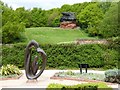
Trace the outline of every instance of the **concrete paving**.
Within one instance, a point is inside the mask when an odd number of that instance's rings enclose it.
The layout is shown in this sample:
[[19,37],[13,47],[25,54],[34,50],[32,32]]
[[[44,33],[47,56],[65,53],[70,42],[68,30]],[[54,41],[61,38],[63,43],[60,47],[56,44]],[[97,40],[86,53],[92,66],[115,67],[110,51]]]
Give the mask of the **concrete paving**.
[[[86,82],[80,81],[66,80],[54,80],[49,78],[52,76],[57,72],[67,71],[69,70],[44,70],[44,71],[41,76],[36,80],[38,81],[34,80],[27,80],[26,75],[25,77],[25,72],[26,71],[22,70],[23,74],[22,77],[18,78],[20,79],[10,80],[0,80],[0,88],[47,88],[47,86],[51,83],[57,83],[67,85],[74,85],[83,83],[87,83]],[[99,73],[103,74],[105,72],[103,71],[98,71],[92,70],[88,70],[88,73],[92,72],[93,73]],[[118,88],[118,84],[114,85],[109,85],[112,86],[114,88]],[[78,70],[71,70],[74,72],[81,72]]]

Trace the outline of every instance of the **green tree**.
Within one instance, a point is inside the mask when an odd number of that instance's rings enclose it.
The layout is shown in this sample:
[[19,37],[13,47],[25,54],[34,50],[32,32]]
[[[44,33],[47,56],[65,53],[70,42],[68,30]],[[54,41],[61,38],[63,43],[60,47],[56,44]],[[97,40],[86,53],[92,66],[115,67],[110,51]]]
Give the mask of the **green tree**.
[[7,4],[2,3],[4,2],[0,2],[0,6],[2,14],[2,26],[4,26],[7,22],[12,20],[11,15],[12,17],[13,10],[7,6]]
[[71,5],[67,4],[64,4],[61,8],[61,12],[71,12]]
[[30,11],[29,10],[25,10],[25,8],[23,7],[19,7],[21,8],[18,8],[14,11],[13,16],[14,14],[13,18],[13,21],[15,21],[19,23],[23,22],[24,23],[26,27],[30,27],[30,20],[31,16],[30,15]]
[[106,38],[115,37],[119,37],[120,35],[120,30],[119,26],[120,28],[120,23],[117,21],[119,20],[118,17],[118,3],[114,3],[116,2],[112,3],[110,9],[109,8],[108,13],[107,11],[104,17],[104,18],[99,25],[98,30],[99,30],[99,34],[103,37]]
[[[31,25],[32,27],[36,27],[40,26],[40,23],[38,23],[42,20],[41,19],[40,15],[42,11],[41,8],[33,8],[30,13],[31,17],[31,21],[30,19]],[[39,22],[39,20],[40,20],[40,21]]]
[[79,22],[80,22],[80,26],[82,29],[86,28],[88,33],[91,35],[96,35],[98,32],[96,28],[99,22],[103,19],[103,15],[104,15],[102,11],[98,6],[97,3],[93,3],[89,4],[86,8],[81,11],[81,13],[79,13],[77,17]]
[[49,15],[48,19],[47,23],[48,21],[48,26],[59,26],[60,22],[61,13],[60,13],[59,9],[53,9],[51,14]]
[[111,4],[111,2],[104,2],[100,1],[102,2],[98,2],[98,7],[101,8],[104,14],[108,11]]
[[3,26],[2,31],[2,42],[5,43],[12,43],[21,41],[23,38],[24,33],[23,33],[25,28],[23,23],[20,23],[20,24],[16,22],[9,22],[9,21]]

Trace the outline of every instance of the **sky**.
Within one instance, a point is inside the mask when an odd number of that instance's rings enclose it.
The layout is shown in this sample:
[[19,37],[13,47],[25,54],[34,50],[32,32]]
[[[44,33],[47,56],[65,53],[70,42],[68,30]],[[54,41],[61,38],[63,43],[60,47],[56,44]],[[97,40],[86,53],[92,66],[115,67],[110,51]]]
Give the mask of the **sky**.
[[66,4],[70,4],[71,5],[76,3],[89,2],[92,0],[0,0],[7,4],[9,5],[7,6],[11,6],[14,10],[19,7],[25,7],[25,9],[33,9],[31,8],[35,7],[41,8],[47,10],[54,8],[59,8],[63,5]]

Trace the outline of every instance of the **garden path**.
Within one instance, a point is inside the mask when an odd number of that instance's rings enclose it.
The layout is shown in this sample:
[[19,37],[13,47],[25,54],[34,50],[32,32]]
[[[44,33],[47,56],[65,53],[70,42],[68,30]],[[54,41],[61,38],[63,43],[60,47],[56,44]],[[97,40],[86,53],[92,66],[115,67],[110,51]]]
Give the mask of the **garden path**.
[[[26,71],[22,70],[23,74],[22,77],[18,78],[20,79],[8,80],[0,80],[0,89],[5,88],[45,88],[51,83],[56,83],[68,85],[73,85],[78,84],[85,83],[87,82],[79,81],[65,80],[55,80],[49,78],[52,76],[57,72],[64,71],[68,71],[66,70],[45,70],[41,76],[36,80],[38,81],[32,80],[34,81],[27,80],[26,75],[25,77],[25,72]],[[97,73],[104,73],[104,71],[98,71],[92,70],[88,70],[88,72]],[[110,86],[114,88],[118,88],[118,84],[110,84]],[[74,72],[79,72],[79,70],[71,70]]]

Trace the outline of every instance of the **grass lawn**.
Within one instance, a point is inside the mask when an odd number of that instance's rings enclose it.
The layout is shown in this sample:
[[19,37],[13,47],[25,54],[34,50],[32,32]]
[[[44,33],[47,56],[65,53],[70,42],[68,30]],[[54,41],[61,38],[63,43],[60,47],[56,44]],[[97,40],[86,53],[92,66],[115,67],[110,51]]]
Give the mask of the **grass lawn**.
[[84,39],[95,39],[98,37],[94,38],[96,37],[88,37],[88,34],[87,34],[83,31],[79,29],[76,29],[72,30],[74,29],[69,29],[65,30],[60,28],[48,27],[40,27],[36,28],[26,28],[25,33],[26,38],[27,38],[26,42],[28,42],[32,40],[36,40],[38,43],[43,44],[48,44],[48,43],[52,44],[56,44],[62,42],[68,42],[75,41],[77,39],[81,39],[79,38]]

